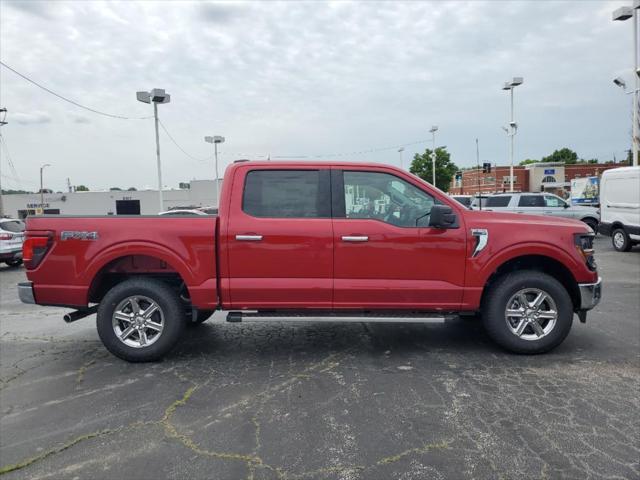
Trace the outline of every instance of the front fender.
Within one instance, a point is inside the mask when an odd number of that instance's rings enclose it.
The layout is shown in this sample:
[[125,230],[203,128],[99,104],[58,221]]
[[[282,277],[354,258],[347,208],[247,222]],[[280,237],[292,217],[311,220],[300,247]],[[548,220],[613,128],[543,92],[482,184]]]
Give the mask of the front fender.
[[[553,244],[542,242],[523,242],[512,245],[492,254],[490,251],[485,254],[469,260],[469,268],[467,276],[467,285],[470,287],[484,287],[491,275],[497,271],[499,267],[509,261],[519,257],[536,255],[547,257],[564,265],[571,273],[576,281],[582,280],[576,277],[578,272],[587,271],[586,266],[581,264],[579,259],[571,255],[565,250]],[[585,278],[586,282],[591,278]]]

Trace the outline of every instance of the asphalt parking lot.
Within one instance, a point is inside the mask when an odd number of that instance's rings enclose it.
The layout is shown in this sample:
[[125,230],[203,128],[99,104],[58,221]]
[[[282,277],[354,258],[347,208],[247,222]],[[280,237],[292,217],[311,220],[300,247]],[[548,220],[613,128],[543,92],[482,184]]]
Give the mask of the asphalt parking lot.
[[433,479],[456,478],[640,478],[640,248],[628,253],[614,252],[607,237],[596,239],[597,258],[605,284],[603,301],[589,316],[586,326],[576,321],[568,338],[556,351],[540,356],[513,356],[494,346],[474,320],[454,320],[441,325],[270,323],[225,323],[222,316],[190,330],[167,360],[154,364],[128,364],[108,354],[99,342],[93,317],[66,326],[61,317],[66,310],[24,305],[17,300],[15,284],[25,278],[23,269],[0,268],[2,318],[0,326],[0,472],[8,479],[82,478],[101,479],[242,479]]

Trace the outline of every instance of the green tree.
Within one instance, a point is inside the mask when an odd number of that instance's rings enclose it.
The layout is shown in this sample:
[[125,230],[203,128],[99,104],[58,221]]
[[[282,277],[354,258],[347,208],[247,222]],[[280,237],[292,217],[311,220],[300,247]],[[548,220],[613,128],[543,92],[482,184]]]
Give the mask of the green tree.
[[130,187],[126,190],[129,191],[136,191],[138,190],[134,187]]
[[78,185],[75,187],[75,191],[89,191],[89,188],[84,185]]
[[574,164],[578,163],[578,157],[577,153],[570,149],[565,147],[559,150],[555,150],[552,154],[541,159],[541,162],[563,162],[566,164]]
[[[459,168],[451,161],[449,152],[446,151],[446,148],[436,148],[436,186],[446,192],[449,190],[451,180]],[[410,172],[431,183],[432,181],[432,162],[431,158],[432,150],[426,149],[424,153],[415,155],[410,167]]]
[[525,159],[518,164],[521,166],[523,166],[539,162],[539,160],[531,159]]
[[122,191],[122,189],[118,187],[112,187],[108,190],[113,191]]

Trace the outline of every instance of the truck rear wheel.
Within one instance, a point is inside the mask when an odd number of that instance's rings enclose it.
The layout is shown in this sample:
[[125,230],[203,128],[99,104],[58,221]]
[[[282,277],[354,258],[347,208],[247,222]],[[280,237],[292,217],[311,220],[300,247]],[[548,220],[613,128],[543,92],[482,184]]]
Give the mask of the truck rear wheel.
[[114,355],[129,362],[144,362],[158,360],[168,353],[177,342],[185,326],[184,312],[178,294],[167,285],[155,279],[139,278],[132,278],[116,285],[107,292],[99,306],[97,316],[97,328],[99,336],[106,348]]
[[566,337],[571,329],[573,318],[573,305],[570,297],[564,286],[553,277],[538,271],[528,270],[507,274],[496,281],[490,288],[483,305],[483,322],[488,335],[502,347],[516,353],[534,354],[546,352],[558,346]]

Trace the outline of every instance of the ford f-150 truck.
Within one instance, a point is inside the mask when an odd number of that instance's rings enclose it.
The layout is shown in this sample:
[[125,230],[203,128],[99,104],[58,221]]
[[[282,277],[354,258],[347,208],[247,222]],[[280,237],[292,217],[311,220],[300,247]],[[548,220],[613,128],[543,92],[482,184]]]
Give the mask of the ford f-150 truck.
[[488,334],[503,347],[517,353],[541,353],[558,346],[568,334],[576,313],[582,322],[601,297],[601,284],[592,249],[593,231],[578,220],[468,210],[436,188],[401,169],[380,164],[288,162],[236,162],[226,169],[218,216],[123,216],[89,217],[44,216],[28,218],[23,255],[29,281],[18,285],[22,302],[74,308],[64,319],[70,323],[97,311],[97,331],[107,350],[128,361],[157,361],[173,347],[186,325],[203,321],[219,308],[228,311],[228,321],[247,319],[308,319],[316,321],[433,321],[451,315],[480,313]]

